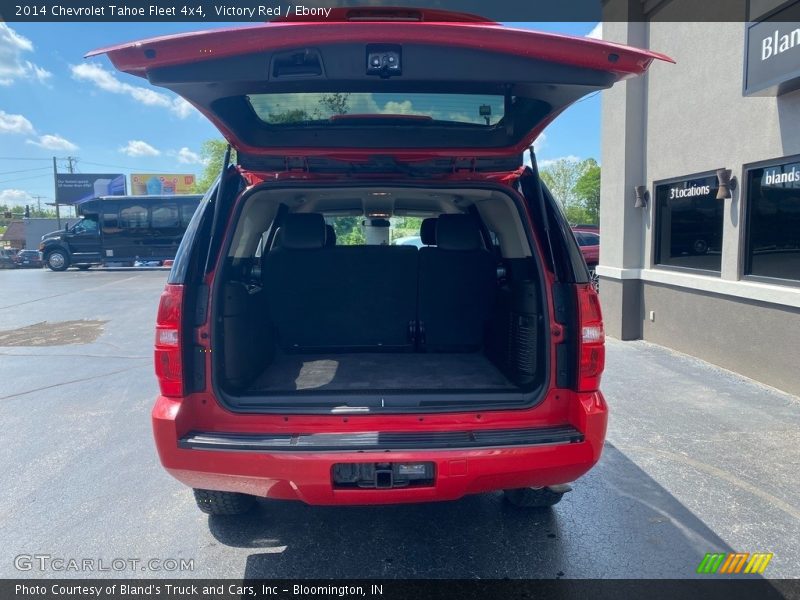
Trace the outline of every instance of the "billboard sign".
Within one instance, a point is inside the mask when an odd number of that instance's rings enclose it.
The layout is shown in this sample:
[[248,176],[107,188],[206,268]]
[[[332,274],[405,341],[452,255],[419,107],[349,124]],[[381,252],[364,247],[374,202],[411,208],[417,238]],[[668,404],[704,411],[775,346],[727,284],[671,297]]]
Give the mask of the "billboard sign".
[[190,174],[131,174],[131,195],[160,195],[189,194],[194,193],[195,176]]
[[744,95],[775,96],[800,89],[800,1],[794,1],[762,20],[748,25],[746,31],[745,50]]
[[100,196],[113,195],[126,195],[126,177],[121,174],[56,174],[56,202],[60,204],[77,204]]

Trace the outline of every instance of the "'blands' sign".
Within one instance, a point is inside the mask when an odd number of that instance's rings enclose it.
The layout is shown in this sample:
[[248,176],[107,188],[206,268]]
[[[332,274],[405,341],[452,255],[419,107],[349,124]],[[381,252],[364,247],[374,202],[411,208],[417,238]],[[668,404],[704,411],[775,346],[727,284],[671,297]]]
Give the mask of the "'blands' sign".
[[745,56],[745,69],[743,90],[745,95],[778,95],[800,89],[800,0],[789,5],[763,20],[749,25],[746,31]]

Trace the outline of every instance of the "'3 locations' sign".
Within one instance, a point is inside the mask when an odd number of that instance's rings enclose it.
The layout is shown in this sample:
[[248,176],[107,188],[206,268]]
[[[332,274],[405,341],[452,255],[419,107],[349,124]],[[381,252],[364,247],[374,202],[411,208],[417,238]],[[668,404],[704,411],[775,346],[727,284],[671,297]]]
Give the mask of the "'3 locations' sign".
[[749,25],[746,30],[745,55],[744,95],[779,95],[800,88],[800,1],[794,1],[760,21]]

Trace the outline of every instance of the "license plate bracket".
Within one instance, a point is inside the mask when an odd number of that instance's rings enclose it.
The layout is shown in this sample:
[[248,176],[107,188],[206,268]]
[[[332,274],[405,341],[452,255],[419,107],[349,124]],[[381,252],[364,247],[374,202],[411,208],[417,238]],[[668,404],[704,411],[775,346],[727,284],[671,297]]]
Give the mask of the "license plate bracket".
[[433,486],[435,479],[435,466],[433,462],[365,462],[363,463],[338,463],[333,465],[331,472],[333,487],[338,488],[379,489],[388,489],[425,486]]

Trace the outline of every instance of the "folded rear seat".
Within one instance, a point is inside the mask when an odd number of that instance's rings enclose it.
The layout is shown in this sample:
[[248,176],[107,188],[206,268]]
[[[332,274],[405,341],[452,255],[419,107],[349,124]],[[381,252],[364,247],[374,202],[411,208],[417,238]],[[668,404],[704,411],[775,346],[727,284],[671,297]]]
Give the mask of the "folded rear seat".
[[285,351],[306,352],[335,351],[406,351],[415,349],[412,335],[416,318],[417,286],[417,249],[411,246],[343,246],[325,247],[326,232],[323,215],[314,213],[290,213],[282,226],[281,245],[267,254],[264,263],[264,282],[270,318],[276,330],[279,344]]

